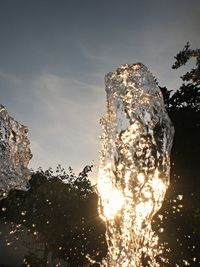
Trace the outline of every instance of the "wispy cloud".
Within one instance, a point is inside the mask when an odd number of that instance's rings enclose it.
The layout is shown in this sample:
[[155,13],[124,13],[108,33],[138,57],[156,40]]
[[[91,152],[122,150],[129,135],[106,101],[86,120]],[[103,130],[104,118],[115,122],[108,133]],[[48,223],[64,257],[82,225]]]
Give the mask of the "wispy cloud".
[[11,83],[15,84],[19,84],[21,81],[21,79],[13,74],[8,73],[6,72],[0,71],[0,79],[3,79]]
[[[103,111],[104,91],[98,84],[88,84],[84,81],[74,79],[70,77],[66,78],[50,73],[44,73],[31,83],[31,91],[34,92],[35,112],[35,120],[33,120],[31,127],[31,137],[33,141],[32,150],[34,157],[32,161],[31,166],[35,168],[40,165],[39,161],[42,160],[44,167],[53,166],[59,163],[70,165],[79,170],[92,160],[98,158],[98,141],[100,129],[99,124],[99,118]],[[40,155],[40,153],[42,153],[43,160]]]

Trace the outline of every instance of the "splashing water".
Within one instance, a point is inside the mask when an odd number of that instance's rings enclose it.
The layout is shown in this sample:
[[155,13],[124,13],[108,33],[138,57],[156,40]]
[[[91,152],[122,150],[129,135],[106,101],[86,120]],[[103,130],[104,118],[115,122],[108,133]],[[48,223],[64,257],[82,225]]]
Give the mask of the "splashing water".
[[18,122],[10,116],[5,108],[0,103],[0,199],[6,197],[11,189],[27,190],[28,186],[28,181],[31,177],[28,167],[29,162],[32,157],[30,149],[30,143],[28,137],[28,128]]
[[142,267],[144,259],[152,267],[161,266],[156,262],[156,257],[162,253],[162,247],[158,247],[158,238],[151,228],[151,224],[153,217],[161,207],[169,184],[170,162],[170,154],[174,131],[172,124],[165,109],[162,95],[157,85],[153,76],[143,64],[139,63],[137,64],[125,64],[118,68],[115,72],[107,74],[105,78],[107,98],[107,112],[101,121],[103,130],[102,139],[102,149],[100,155],[100,163],[98,184],[99,200],[99,212],[106,225],[106,236],[108,247],[108,254],[106,259],[102,262],[102,266],[111,267]]

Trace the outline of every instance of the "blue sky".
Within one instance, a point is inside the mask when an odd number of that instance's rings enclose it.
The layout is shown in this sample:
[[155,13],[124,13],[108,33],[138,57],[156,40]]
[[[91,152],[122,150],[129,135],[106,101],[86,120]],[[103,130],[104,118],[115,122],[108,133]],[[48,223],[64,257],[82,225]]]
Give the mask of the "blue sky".
[[98,161],[99,139],[100,130],[99,119],[105,109],[104,75],[124,63],[143,62],[157,78],[160,84],[174,90],[182,83],[179,77],[183,70],[177,71],[170,69],[176,54],[189,40],[193,48],[200,47],[200,0],[194,0],[120,0],[72,0],[17,0],[0,1],[0,101],[15,119],[28,126],[33,158],[29,166],[35,169],[39,166],[46,168],[50,166],[54,167],[59,163],[66,167],[70,165],[78,172],[92,160]]

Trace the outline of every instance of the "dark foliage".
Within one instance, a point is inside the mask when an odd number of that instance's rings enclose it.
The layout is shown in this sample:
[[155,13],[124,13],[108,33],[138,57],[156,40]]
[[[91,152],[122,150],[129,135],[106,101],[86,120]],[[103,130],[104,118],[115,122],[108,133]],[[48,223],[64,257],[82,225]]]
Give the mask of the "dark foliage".
[[[184,81],[192,80],[193,83],[184,84],[173,94],[165,88],[160,88],[163,94],[166,107],[175,127],[175,134],[171,157],[171,183],[167,195],[166,200],[160,212],[165,218],[161,224],[165,231],[160,236],[162,241],[167,243],[170,250],[166,255],[170,262],[165,266],[184,266],[188,263],[192,266],[199,266],[200,264],[200,203],[200,193],[199,189],[200,179],[200,163],[199,159],[200,143],[200,109],[199,62],[198,60],[196,71],[193,70],[188,74],[182,77]],[[199,49],[194,51],[189,49],[188,43],[184,50],[177,55],[175,64],[172,66],[175,68],[185,64],[193,55],[199,60]],[[180,196],[183,197],[182,201]]]
[[194,58],[196,61],[196,68],[194,68],[190,71],[185,74],[181,77],[183,81],[189,81],[193,83],[195,85],[200,85],[200,49],[190,49],[190,46],[189,41],[185,46],[183,50],[178,53],[175,57],[176,60],[172,67],[174,69],[176,69],[184,65],[192,58]]
[[[59,262],[63,262],[64,266],[70,266],[74,267],[83,266],[88,266],[87,254],[93,259],[97,261],[106,255],[106,245],[104,236],[105,232],[105,226],[99,218],[97,210],[97,203],[98,199],[94,189],[87,177],[89,172],[93,166],[86,166],[82,172],[76,177],[71,168],[69,170],[69,174],[64,173],[66,172],[59,165],[55,177],[50,169],[44,172],[41,168],[32,175],[30,182],[30,189],[26,192],[18,190],[11,191],[8,197],[0,202],[1,220],[6,223],[11,222],[11,232],[15,232],[14,239],[24,239],[25,245],[30,247],[24,258],[24,262],[21,266],[28,266],[28,265],[36,267],[53,266],[55,265],[48,265],[48,261],[52,264]],[[13,235],[6,238],[13,241]],[[40,249],[35,251],[35,246]],[[30,234],[23,235],[23,232]],[[51,253],[51,260],[48,259]]]
[[170,247],[170,252],[166,252],[166,256],[169,260],[170,263],[165,266],[185,266],[184,260],[187,260],[190,264],[190,266],[199,266],[200,258],[200,218],[199,214],[200,208],[200,195],[199,191],[200,175],[199,155],[200,141],[200,112],[188,106],[183,106],[185,107],[175,109],[170,108],[169,113],[173,121],[176,130],[171,156],[171,178],[169,190],[168,189],[166,200],[160,212],[164,218],[160,226],[166,230],[160,236],[162,241],[168,243],[167,247]]
[[192,85],[194,84],[189,84],[187,85],[183,84],[172,96],[172,91],[168,91],[166,87],[160,87],[164,97],[165,105],[172,118],[174,113],[175,112],[179,110],[181,111],[188,110],[195,112],[196,112],[200,111],[200,86]]

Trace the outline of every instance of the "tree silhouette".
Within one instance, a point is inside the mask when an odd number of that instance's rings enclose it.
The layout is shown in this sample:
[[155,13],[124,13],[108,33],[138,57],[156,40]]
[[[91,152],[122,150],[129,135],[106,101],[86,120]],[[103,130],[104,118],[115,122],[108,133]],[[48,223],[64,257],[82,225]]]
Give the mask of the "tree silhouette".
[[200,195],[199,190],[200,168],[199,161],[200,137],[200,78],[199,74],[200,66],[200,49],[192,50],[189,47],[189,42],[185,47],[175,58],[176,60],[173,66],[174,69],[186,64],[190,58],[196,57],[196,67],[181,77],[183,81],[189,81],[181,86],[174,94],[165,87],[161,88],[164,98],[166,107],[175,127],[175,134],[171,157],[171,183],[168,191],[167,198],[162,208],[161,212],[165,218],[163,225],[166,230],[165,234],[161,235],[161,240],[168,243],[168,245],[171,249],[169,253],[166,253],[170,263],[165,266],[184,266],[188,264],[191,266],[199,266],[200,262],[200,246],[199,242],[200,234],[200,218],[199,214],[200,206],[199,197]]
[[192,58],[193,58],[197,61],[195,62],[196,68],[194,68],[190,71],[185,74],[181,77],[183,81],[187,81],[192,83],[195,85],[200,85],[200,49],[190,49],[190,45],[188,41],[187,43],[184,47],[175,57],[176,60],[172,67],[174,69],[176,69],[184,65]]
[[[26,192],[18,190],[11,191],[8,197],[0,202],[1,217],[6,223],[10,222],[14,223],[10,232],[15,232],[15,238],[19,239],[24,231],[24,226],[28,231],[31,236],[25,237],[25,242],[30,243],[28,254],[24,255],[24,263],[20,266],[28,266],[41,267],[48,266],[48,260],[51,264],[64,262],[62,266],[70,266],[74,267],[83,266],[89,264],[87,256],[97,261],[106,255],[105,230],[104,224],[98,216],[97,207],[98,198],[94,188],[88,178],[88,174],[91,170],[93,166],[87,166],[77,177],[69,167],[69,174],[66,174],[65,170],[59,165],[55,176],[51,169],[44,171],[40,169],[32,175],[30,182],[30,189]],[[51,260],[47,259],[51,256]],[[19,228],[19,225],[23,226]]]

